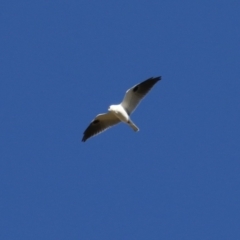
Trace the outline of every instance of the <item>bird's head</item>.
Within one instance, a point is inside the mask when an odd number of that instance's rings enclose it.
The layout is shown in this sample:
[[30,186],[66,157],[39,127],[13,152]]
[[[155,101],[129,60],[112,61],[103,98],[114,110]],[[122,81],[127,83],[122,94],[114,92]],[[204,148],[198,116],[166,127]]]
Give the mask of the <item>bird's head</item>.
[[110,105],[108,109],[108,111],[112,111],[113,109],[112,110],[112,105]]
[[108,109],[108,111],[115,111],[115,107],[116,109],[115,105],[110,105]]

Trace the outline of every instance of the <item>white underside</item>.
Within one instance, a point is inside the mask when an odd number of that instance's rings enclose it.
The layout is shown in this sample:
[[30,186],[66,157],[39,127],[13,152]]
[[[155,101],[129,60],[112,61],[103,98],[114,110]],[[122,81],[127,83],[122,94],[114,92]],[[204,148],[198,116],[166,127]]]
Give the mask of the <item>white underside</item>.
[[111,105],[109,109],[108,110],[114,114],[119,120],[129,125],[135,132],[138,131],[139,131],[139,129],[131,120],[129,116],[125,110],[122,106],[121,104],[117,105]]
[[109,109],[110,113],[111,112],[118,118],[123,122],[127,123],[130,118],[129,117],[129,116],[125,110],[121,105],[112,105]]

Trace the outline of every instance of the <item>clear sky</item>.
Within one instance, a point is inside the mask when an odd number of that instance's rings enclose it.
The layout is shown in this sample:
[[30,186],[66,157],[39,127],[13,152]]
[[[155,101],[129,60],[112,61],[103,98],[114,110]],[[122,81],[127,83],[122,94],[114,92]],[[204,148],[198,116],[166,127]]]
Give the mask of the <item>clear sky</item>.
[[[90,1],[68,0],[63,1],[9,0],[0,3],[0,149],[0,240],[97,239],[169,239],[173,240],[240,239],[240,35],[240,1],[235,0],[221,1],[204,0],[200,1],[144,1],[138,0],[106,1]],[[136,84],[150,77],[163,76],[132,115],[132,119],[141,130],[136,134],[128,126],[121,124],[85,142],[81,142],[84,130],[97,114],[106,112],[109,105],[121,102],[126,90]]]

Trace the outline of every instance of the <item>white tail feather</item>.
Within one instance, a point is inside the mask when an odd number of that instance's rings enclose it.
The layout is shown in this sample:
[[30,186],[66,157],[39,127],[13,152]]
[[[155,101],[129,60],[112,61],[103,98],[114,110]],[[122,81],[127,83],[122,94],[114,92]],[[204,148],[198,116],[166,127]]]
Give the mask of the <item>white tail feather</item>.
[[130,119],[128,123],[129,125],[135,132],[139,131],[139,129]]

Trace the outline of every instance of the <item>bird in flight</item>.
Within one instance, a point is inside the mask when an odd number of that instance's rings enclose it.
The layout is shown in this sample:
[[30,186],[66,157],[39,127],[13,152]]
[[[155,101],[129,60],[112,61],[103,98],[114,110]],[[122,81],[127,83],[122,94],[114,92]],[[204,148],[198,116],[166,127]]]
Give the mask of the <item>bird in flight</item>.
[[84,134],[82,141],[84,142],[91,137],[100,133],[117,124],[121,122],[128,124],[136,133],[140,129],[134,124],[130,118],[131,113],[134,111],[139,103],[146,95],[155,84],[160,80],[161,80],[161,76],[157,77],[152,77],[138,84],[127,90],[123,100],[120,104],[116,105],[111,105],[108,109],[109,112],[97,115],[94,119],[86,129],[83,134]]

